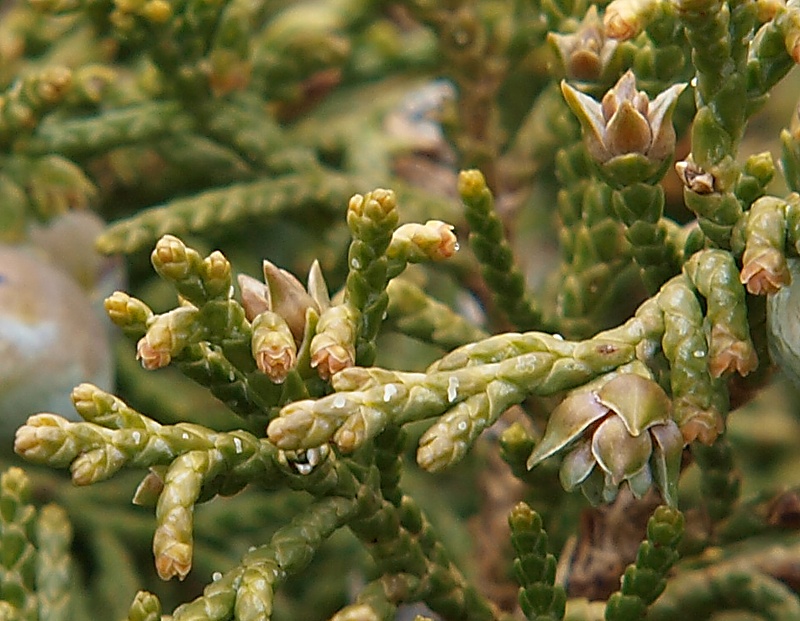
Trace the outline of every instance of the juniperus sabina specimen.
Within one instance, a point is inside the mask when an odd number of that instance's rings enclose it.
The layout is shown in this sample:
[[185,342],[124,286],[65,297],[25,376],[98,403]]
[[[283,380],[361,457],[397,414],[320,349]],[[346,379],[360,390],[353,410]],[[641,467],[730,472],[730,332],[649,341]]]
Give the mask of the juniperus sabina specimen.
[[[105,312],[133,346],[118,345],[118,396],[83,382],[70,395],[82,422],[37,412],[16,432],[14,451],[30,463],[70,470],[75,491],[46,469],[8,470],[0,483],[0,616],[7,619],[266,620],[386,621],[411,618],[453,621],[554,620],[800,619],[796,420],[792,382],[799,384],[800,120],[784,104],[800,52],[800,4],[794,0],[532,0],[528,2],[315,0],[19,0],[4,7],[0,24],[0,210],[5,242],[25,240],[32,226],[74,209],[91,209],[111,222],[97,241],[99,252],[127,257],[129,285],[105,299]],[[754,147],[777,137],[747,126],[756,114],[788,126],[772,144],[781,162]],[[74,561],[65,556],[71,535],[63,511],[50,504],[36,516],[28,497],[58,501],[75,527]]]

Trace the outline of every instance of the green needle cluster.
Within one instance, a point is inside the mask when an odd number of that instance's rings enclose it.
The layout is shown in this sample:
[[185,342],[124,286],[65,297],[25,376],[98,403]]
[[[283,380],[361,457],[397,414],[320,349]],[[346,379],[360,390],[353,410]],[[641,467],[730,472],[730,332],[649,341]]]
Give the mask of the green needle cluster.
[[[605,620],[800,618],[795,390],[800,383],[800,121],[786,77],[800,60],[800,0],[532,0],[397,0],[11,0],[0,8],[0,407],[30,474],[12,466],[0,478],[0,619],[40,621],[124,617],[132,621],[320,621],[416,621]],[[93,248],[60,229],[73,211],[90,211],[108,224]],[[103,299],[110,331],[85,336],[89,315]],[[114,367],[95,379],[98,352],[114,350]],[[68,469],[73,489],[49,469]]]
[[482,174],[478,170],[462,171],[459,177],[459,193],[466,207],[466,219],[473,231],[470,235],[470,245],[481,263],[484,278],[495,293],[498,305],[502,309],[517,329],[524,330],[536,329],[541,323],[540,312],[527,294],[523,275],[519,268],[515,265],[511,249],[503,231],[503,224],[495,213],[492,195]]
[[70,556],[72,528],[63,509],[53,503],[38,511],[31,503],[31,481],[20,468],[10,468],[0,475],[0,545],[2,549],[2,578],[0,582],[0,613],[6,619],[66,621],[71,618],[72,596],[72,560]]
[[605,614],[606,621],[625,621],[645,618],[647,607],[655,601],[665,588],[667,574],[678,558],[677,547],[683,534],[684,526],[684,517],[679,511],[662,506],[656,509],[647,526],[647,540],[642,542],[638,551],[635,564],[629,566],[624,573],[620,590],[609,598]]
[[542,527],[542,521],[538,514],[525,504],[520,502],[512,511],[509,517],[512,534],[512,542],[516,555],[514,566],[515,575],[521,586],[519,597],[523,613],[531,621],[543,621],[548,620],[559,621],[564,618],[566,595],[562,586],[554,586],[556,570],[556,558],[547,551],[547,536]]

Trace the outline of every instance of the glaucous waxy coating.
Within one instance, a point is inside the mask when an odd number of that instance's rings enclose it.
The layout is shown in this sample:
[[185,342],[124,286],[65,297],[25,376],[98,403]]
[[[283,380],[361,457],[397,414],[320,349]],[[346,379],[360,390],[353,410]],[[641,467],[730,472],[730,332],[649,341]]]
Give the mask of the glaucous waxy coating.
[[79,419],[69,398],[72,388],[82,382],[89,382],[110,390],[112,385],[113,371],[108,329],[93,308],[90,297],[71,277],[27,247],[2,245],[0,249],[0,436],[8,436],[33,413],[45,411],[56,413],[71,419]]
[[796,387],[800,388],[800,260],[792,258],[787,261],[792,284],[782,287],[778,292],[768,296],[767,311],[767,327],[769,339],[769,351],[773,360]]

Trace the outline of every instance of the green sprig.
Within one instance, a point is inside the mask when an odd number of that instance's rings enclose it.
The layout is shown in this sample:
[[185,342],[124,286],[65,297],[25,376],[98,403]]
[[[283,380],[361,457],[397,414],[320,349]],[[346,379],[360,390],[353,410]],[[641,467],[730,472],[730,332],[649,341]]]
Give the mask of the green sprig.
[[447,306],[427,294],[419,287],[404,278],[396,278],[389,282],[387,289],[389,300],[386,322],[386,327],[438,346],[447,351],[487,337],[487,333]]
[[36,531],[38,554],[36,572],[36,587],[39,611],[39,619],[50,621],[69,621],[72,617],[70,590],[72,585],[72,560],[70,556],[70,548],[72,541],[72,528],[66,512],[57,505],[52,504],[44,506],[39,513]]
[[670,381],[673,403],[673,416],[686,438],[693,439],[698,436],[705,442],[712,442],[723,427],[723,415],[727,410],[727,403],[722,402],[725,397],[724,387],[712,378],[708,368],[708,347],[703,322],[702,310],[693,288],[685,277],[678,277],[666,283],[656,301],[663,314],[664,329],[663,340],[663,352],[670,365]]
[[112,149],[125,146],[150,143],[154,140],[180,134],[192,129],[194,122],[175,101],[152,101],[97,114],[92,117],[65,120],[57,123],[43,122],[27,141],[26,150],[33,154],[55,153],[71,158],[84,158],[106,153]]
[[735,470],[732,447],[726,437],[718,439],[712,446],[692,445],[692,453],[701,471],[701,487],[706,511],[714,524],[730,515],[739,499],[741,487],[741,475]]
[[[539,333],[501,335],[457,350],[441,360],[426,373],[372,373],[358,367],[340,373],[333,378],[334,389],[346,389],[316,400],[304,400],[288,404],[268,427],[268,436],[280,449],[291,450],[316,447],[333,439],[343,451],[352,451],[382,431],[389,423],[402,424],[441,415],[454,410],[453,419],[428,437],[440,447],[433,452],[446,460],[441,463],[438,457],[430,462],[438,467],[463,454],[460,442],[470,443],[480,430],[503,411],[529,394],[548,395],[580,385],[633,359],[635,355],[634,345],[601,339],[576,344]],[[447,441],[449,430],[457,434],[453,444]],[[467,421],[467,429],[462,431],[457,424]]]
[[512,533],[511,540],[515,551],[514,574],[520,585],[519,601],[523,612],[529,621],[559,621],[564,618],[566,595],[563,586],[555,586],[556,558],[547,551],[547,535],[543,528],[541,517],[525,503],[519,503],[514,508],[508,518]]
[[470,244],[482,267],[483,276],[495,295],[498,307],[506,314],[514,326],[521,330],[533,330],[541,327],[541,313],[534,301],[526,291],[525,279],[521,270],[515,263],[510,245],[503,229],[503,224],[494,210],[494,199],[483,175],[477,170],[466,170],[459,174],[458,187],[461,198],[466,208],[465,216],[470,227]]
[[11,468],[0,475],[0,548],[5,552],[2,556],[3,575],[0,581],[0,601],[6,602],[9,610],[13,610],[12,616],[21,619],[37,619],[38,602],[35,592],[36,585],[37,555],[35,546],[36,512],[34,507],[29,503],[31,492],[29,479],[21,468]]
[[683,534],[684,526],[684,516],[676,509],[660,506],[647,523],[647,540],[643,541],[638,550],[635,564],[629,565],[623,576],[621,589],[610,597],[606,606],[605,617],[606,621],[633,621],[644,618],[649,605],[653,603],[664,590],[668,573],[678,558],[677,546]]
[[642,278],[648,290],[651,294],[656,292],[664,282],[678,271],[678,267],[671,262],[675,254],[668,244],[668,228],[662,219],[664,203],[664,193],[661,186],[641,183],[636,183],[615,191],[612,198],[617,215],[625,225],[626,238],[630,244],[633,256],[641,271]]
[[684,271],[689,277],[700,294],[705,297],[707,306],[706,315],[710,325],[708,366],[713,377],[719,377],[729,371],[735,371],[744,376],[756,369],[759,362],[750,335],[744,289],[741,283],[739,270],[731,254],[720,250],[706,250],[693,255],[684,266]]
[[240,565],[225,573],[206,587],[201,597],[176,609],[171,617],[176,621],[187,621],[197,619],[222,619],[235,617],[242,620],[253,621],[271,618],[275,589],[290,575],[302,570],[308,563],[323,541],[348,520],[356,506],[354,501],[342,498],[322,499],[273,535],[269,544],[257,548],[244,556]]
[[787,621],[800,617],[800,603],[795,593],[782,582],[766,574],[756,571],[749,571],[745,568],[725,566],[721,568],[713,568],[685,573],[671,582],[667,591],[650,609],[647,617],[648,621],[665,621],[682,617],[688,618],[698,614],[702,615],[711,610],[715,612],[733,611],[750,613],[756,618]]
[[344,177],[331,174],[311,182],[307,175],[290,174],[278,177],[249,182],[235,183],[227,187],[212,189],[188,198],[179,198],[162,205],[143,210],[132,218],[115,223],[97,241],[98,248],[106,254],[131,253],[148,246],[164,235],[206,230],[215,226],[228,225],[249,217],[273,217],[291,210],[315,207],[328,211],[344,202],[352,193],[352,181]]
[[377,580],[368,584],[359,592],[355,603],[349,605],[340,610],[332,617],[330,621],[394,621],[397,607],[388,600],[383,580]]

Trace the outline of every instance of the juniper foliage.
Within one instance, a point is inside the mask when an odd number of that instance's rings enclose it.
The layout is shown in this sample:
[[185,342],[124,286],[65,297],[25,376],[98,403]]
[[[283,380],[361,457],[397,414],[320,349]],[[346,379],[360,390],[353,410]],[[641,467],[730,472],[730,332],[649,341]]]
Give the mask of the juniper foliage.
[[[730,612],[761,619],[800,619],[796,419],[790,379],[800,384],[797,296],[800,243],[800,120],[783,106],[800,53],[800,4],[795,0],[535,0],[511,2],[397,0],[18,0],[0,8],[0,232],[6,245],[24,242],[38,225],[72,210],[92,210],[111,222],[95,243],[102,254],[126,256],[130,285],[104,299],[105,311],[135,350],[118,340],[118,394],[81,382],[70,395],[81,421],[35,412],[15,434],[14,452],[43,469],[8,470],[0,482],[0,617],[11,619],[247,620],[328,618],[338,621],[440,618],[449,621],[702,619]],[[756,152],[779,114],[787,120],[772,153]],[[51,470],[68,468],[77,490],[66,486]],[[57,501],[35,515],[33,496]]]

